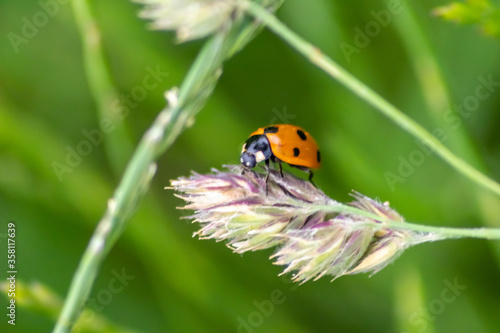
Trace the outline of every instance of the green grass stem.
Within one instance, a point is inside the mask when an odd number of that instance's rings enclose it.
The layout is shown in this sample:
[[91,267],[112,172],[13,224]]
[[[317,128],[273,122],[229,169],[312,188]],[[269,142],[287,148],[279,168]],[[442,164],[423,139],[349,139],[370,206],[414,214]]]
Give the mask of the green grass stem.
[[[260,24],[246,17],[242,17],[224,27],[207,41],[200,52],[179,89],[174,89],[167,93],[168,106],[160,112],[152,125],[144,135],[135,151],[113,196],[108,202],[107,210],[98,225],[85,251],[71,283],[70,288],[53,333],[66,333],[70,331],[80,314],[91,291],[100,267],[105,258],[122,233],[128,221],[147,190],[156,170],[156,159],[168,149],[185,128],[192,124],[195,116],[201,109],[212,92],[220,75],[223,62],[249,42],[261,28]],[[89,62],[94,64],[92,68],[97,99],[103,101],[110,98],[100,94],[112,91],[108,78],[98,47],[89,43],[83,43],[94,50],[85,48],[84,52],[92,53]],[[76,21],[82,31],[86,31],[93,20],[88,0],[74,1]],[[271,7],[275,9],[283,2],[279,0],[271,2]],[[91,24],[93,30],[97,29],[97,25]],[[94,31],[94,36],[101,35]]]
[[308,208],[314,210],[322,210],[328,212],[337,213],[342,212],[362,216],[383,222],[380,227],[387,227],[393,229],[398,229],[409,230],[417,232],[431,233],[435,235],[440,239],[469,238],[479,238],[493,240],[500,240],[500,229],[496,228],[462,228],[440,227],[417,224],[413,223],[389,220],[378,215],[353,207],[342,204],[333,206],[323,205],[309,205]]
[[99,123],[105,119],[111,122],[116,126],[113,132],[103,136],[104,146],[105,151],[112,169],[117,176],[121,174],[128,159],[133,150],[133,145],[129,137],[126,132],[118,113],[113,111],[113,102],[119,100],[119,94],[112,80],[105,57],[102,42],[102,38],[100,30],[88,4],[88,0],[74,0],[72,6],[76,25],[79,31],[81,39],[84,67],[90,90],[97,109],[97,114]]
[[247,0],[243,0],[241,6],[246,10],[248,14],[256,18],[262,22],[272,31],[288,43],[311,62],[354,93],[409,133],[429,147],[439,155],[442,159],[459,172],[470,179],[477,184],[493,192],[500,196],[500,184],[482,173],[452,152],[441,142],[423,127],[390,103],[374,91],[327,56],[322,53],[320,49],[311,44],[293,32],[281,22],[272,14],[258,4]]

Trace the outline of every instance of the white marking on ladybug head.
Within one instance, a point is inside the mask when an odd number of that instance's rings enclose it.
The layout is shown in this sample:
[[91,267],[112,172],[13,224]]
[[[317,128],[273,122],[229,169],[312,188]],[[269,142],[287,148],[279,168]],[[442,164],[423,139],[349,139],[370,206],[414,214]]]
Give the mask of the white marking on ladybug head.
[[255,155],[256,161],[257,163],[262,161],[266,159],[262,151],[258,151]]

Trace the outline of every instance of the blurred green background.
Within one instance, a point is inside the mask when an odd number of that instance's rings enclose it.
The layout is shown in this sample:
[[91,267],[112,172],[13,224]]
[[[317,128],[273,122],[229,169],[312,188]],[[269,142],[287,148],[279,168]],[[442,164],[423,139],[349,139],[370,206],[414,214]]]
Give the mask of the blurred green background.
[[[270,31],[265,31],[226,64],[220,83],[191,128],[186,130],[159,162],[158,172],[148,193],[128,227],[104,263],[90,298],[90,310],[118,327],[143,332],[500,332],[500,243],[491,241],[466,239],[425,244],[410,249],[394,263],[377,274],[342,277],[332,283],[326,278],[299,286],[291,283],[289,276],[277,277],[283,267],[274,266],[268,258],[272,250],[235,255],[222,244],[191,237],[199,227],[179,218],[188,213],[174,209],[183,203],[165,188],[171,179],[238,162],[242,142],[257,128],[274,123],[295,123],[314,135],[323,153],[323,166],[315,175],[316,184],[331,197],[346,203],[352,189],[389,203],[410,222],[451,227],[500,227],[500,199],[476,185],[417,144],[414,138],[306,61]],[[80,41],[70,3],[59,4],[58,11],[20,43],[13,46],[11,33],[22,36],[26,20],[32,22],[44,7],[38,2],[0,0],[0,88],[0,238],[2,253],[6,253],[6,224],[12,220],[16,225],[18,279],[28,283],[38,281],[64,299],[76,266],[120,178],[132,150],[165,103],[163,92],[180,83],[204,41],[176,44],[173,32],[148,31],[146,22],[136,17],[141,6],[125,1],[110,0],[93,2],[112,79],[123,98],[129,94],[128,113],[116,122],[102,143],[87,145],[85,133],[99,129],[100,119],[87,82]],[[426,128],[445,132],[444,144],[493,179],[500,179],[500,41],[482,35],[474,27],[449,24],[431,15],[432,9],[447,2],[419,1],[395,10],[398,1],[312,1],[288,0],[278,13],[279,18]],[[49,332],[55,320],[34,309],[18,306],[16,327],[6,325],[6,297],[1,297],[0,332]],[[89,153],[59,177],[53,169],[54,161],[65,165],[69,150],[87,148]],[[154,88],[144,89],[144,79],[151,69],[158,69],[169,74],[158,79]],[[105,146],[113,139],[121,143],[119,152]],[[1,254],[1,275],[6,275],[6,255]],[[462,105],[463,115],[452,111],[453,105]],[[129,278],[119,282],[116,276],[125,274]],[[487,86],[482,81],[498,82]],[[116,104],[127,105],[125,99]]]

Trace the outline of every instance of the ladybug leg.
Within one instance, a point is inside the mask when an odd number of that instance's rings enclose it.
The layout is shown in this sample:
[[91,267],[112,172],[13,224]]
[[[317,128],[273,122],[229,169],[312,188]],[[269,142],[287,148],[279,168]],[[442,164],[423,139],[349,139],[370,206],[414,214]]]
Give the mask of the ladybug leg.
[[266,197],[268,194],[268,183],[270,172],[269,159],[266,159],[265,161],[265,165],[267,173],[266,176],[265,180],[266,188]]
[[317,187],[313,181],[312,180],[313,176],[313,172],[309,168],[301,166],[295,165],[290,164],[290,166],[297,168],[300,170],[301,170],[308,173],[309,175],[308,179],[311,184],[315,187]]
[[282,165],[281,160],[277,158],[273,155],[272,155],[270,159],[273,163],[278,163],[280,175],[282,179],[284,177],[282,169]]
[[313,172],[309,169],[308,171],[309,175],[309,178],[308,179],[313,186],[317,188],[317,187],[313,181],[312,180],[313,176]]
[[279,170],[281,178],[285,177],[283,175],[281,160],[278,159]]

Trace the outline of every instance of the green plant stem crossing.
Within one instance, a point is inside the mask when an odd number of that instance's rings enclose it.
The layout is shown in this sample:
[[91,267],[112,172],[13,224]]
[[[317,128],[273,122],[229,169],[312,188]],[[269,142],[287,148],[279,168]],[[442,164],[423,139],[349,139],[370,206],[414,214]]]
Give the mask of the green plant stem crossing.
[[394,106],[354,76],[344,69],[338,64],[320,51],[320,49],[311,44],[293,32],[281,22],[273,15],[256,3],[246,0],[242,0],[242,6],[247,13],[253,16],[260,21],[299,52],[306,57],[314,64],[372,106],[397,124],[406,131],[428,146],[445,161],[455,169],[479,185],[493,192],[500,196],[500,184],[482,173],[452,152],[427,130]]

